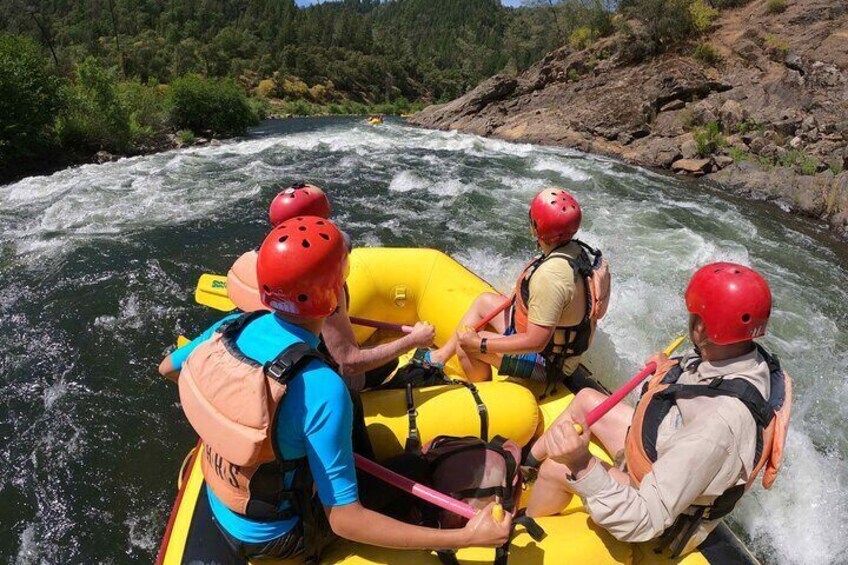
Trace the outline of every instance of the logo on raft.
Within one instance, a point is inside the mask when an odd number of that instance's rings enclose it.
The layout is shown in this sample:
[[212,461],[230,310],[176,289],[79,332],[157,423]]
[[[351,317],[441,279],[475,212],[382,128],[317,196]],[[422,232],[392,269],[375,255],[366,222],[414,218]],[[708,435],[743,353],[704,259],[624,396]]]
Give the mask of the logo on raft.
[[221,280],[214,280],[211,285],[213,289],[226,289],[226,282]]

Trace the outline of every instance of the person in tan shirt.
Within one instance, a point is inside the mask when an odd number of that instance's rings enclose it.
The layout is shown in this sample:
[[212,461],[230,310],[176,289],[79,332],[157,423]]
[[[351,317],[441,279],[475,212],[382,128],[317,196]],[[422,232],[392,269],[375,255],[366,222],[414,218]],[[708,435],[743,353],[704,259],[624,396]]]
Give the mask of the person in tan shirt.
[[[690,315],[689,336],[696,349],[673,363],[662,353],[651,357],[659,368],[636,409],[620,403],[594,424],[579,431],[573,423],[585,423],[586,415],[607,397],[593,390],[583,390],[531,450],[530,462],[544,460],[526,512],[533,517],[560,513],[576,492],[593,520],[623,542],[643,542],[669,534],[665,544],[673,554],[685,553],[697,547],[717,524],[717,519],[729,512],[768,460],[780,456],[783,439],[774,434],[775,410],[788,410],[785,376],[776,360],[752,340],[764,335],[771,308],[771,296],[767,284],[753,269],[728,263],[715,263],[698,271],[685,294]],[[611,467],[590,455],[587,444],[593,435],[615,457],[618,464]],[[771,390],[774,382],[781,390]]]
[[456,335],[441,348],[431,352],[420,352],[417,356],[422,364],[442,367],[454,354],[458,355],[467,378],[473,382],[491,379],[491,366],[497,367],[501,374],[543,381],[571,376],[580,365],[580,357],[590,347],[596,323],[593,306],[593,299],[608,299],[608,294],[603,297],[591,296],[587,284],[597,265],[603,264],[604,274],[608,272],[599,252],[573,238],[580,226],[582,212],[574,198],[564,190],[553,188],[540,192],[533,200],[530,207],[531,232],[541,251],[525,268],[518,280],[511,308],[489,322],[485,331],[477,332],[471,329],[505,301],[503,297],[493,293],[484,293],[477,298],[461,321]]

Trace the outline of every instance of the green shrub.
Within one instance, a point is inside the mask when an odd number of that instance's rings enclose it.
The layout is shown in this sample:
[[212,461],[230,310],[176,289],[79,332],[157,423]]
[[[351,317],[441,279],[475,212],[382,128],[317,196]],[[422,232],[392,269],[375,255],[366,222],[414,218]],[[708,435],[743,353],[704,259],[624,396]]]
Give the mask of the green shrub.
[[258,120],[266,120],[270,112],[270,105],[267,99],[263,98],[249,98],[248,102],[252,110],[256,116]]
[[120,82],[117,86],[118,96],[121,103],[129,112],[130,137],[133,145],[138,146],[148,141],[166,128],[167,114],[165,90],[159,85],[146,85],[136,80]]
[[207,79],[195,74],[190,74],[173,81],[168,90],[171,123],[177,128],[188,129],[197,132],[209,131],[214,135],[236,135],[243,134],[249,126],[256,125],[259,121],[259,117],[251,106],[245,93],[230,79],[221,80]]
[[60,100],[62,82],[52,71],[48,61],[36,44],[27,38],[7,35],[0,35],[0,128],[0,165],[17,159],[30,157],[40,152],[46,144],[52,144],[54,138],[53,125],[61,105]]
[[196,140],[196,136],[192,131],[187,129],[184,129],[177,132],[177,137],[181,144],[185,146],[189,146],[194,144]]
[[643,24],[648,35],[653,44],[651,51],[655,52],[663,50],[673,44],[690,37],[697,32],[696,25],[691,10],[692,0],[626,0],[621,3],[620,8],[626,16],[637,19]]
[[104,150],[117,153],[127,152],[132,147],[133,129],[130,122],[130,112],[119,94],[117,77],[114,69],[103,67],[94,57],[89,57],[75,67],[74,80],[66,94],[67,100],[65,108],[58,118],[57,129],[62,146],[75,150],[92,151]]
[[769,14],[778,14],[782,13],[786,10],[787,6],[786,0],[768,0],[766,7],[766,12]]
[[733,161],[737,163],[749,160],[749,154],[744,150],[738,147],[730,147],[728,152],[729,156]]
[[596,36],[592,29],[586,26],[582,26],[575,29],[569,36],[569,45],[576,50],[583,50],[590,46],[595,41]]
[[773,51],[776,56],[780,59],[784,59],[788,53],[789,49],[789,45],[787,41],[777,36],[768,33],[765,37],[765,43],[768,48]]
[[710,66],[714,66],[721,62],[721,56],[715,48],[710,43],[700,43],[692,50],[692,57],[706,65]]
[[693,136],[697,146],[698,154],[703,157],[710,155],[715,152],[718,148],[726,146],[726,141],[722,135],[720,126],[718,122],[713,121],[707,123],[704,127],[693,129]]
[[580,73],[575,67],[571,67],[568,69],[567,76],[568,80],[574,82],[579,81],[581,77]]
[[780,165],[787,167],[791,167],[803,175],[812,175],[816,173],[819,165],[818,161],[814,158],[797,149],[793,149],[786,152],[778,161]]
[[693,0],[689,7],[689,12],[691,17],[694,30],[698,33],[704,33],[710,28],[715,18],[719,15],[719,11],[707,3],[703,0]]

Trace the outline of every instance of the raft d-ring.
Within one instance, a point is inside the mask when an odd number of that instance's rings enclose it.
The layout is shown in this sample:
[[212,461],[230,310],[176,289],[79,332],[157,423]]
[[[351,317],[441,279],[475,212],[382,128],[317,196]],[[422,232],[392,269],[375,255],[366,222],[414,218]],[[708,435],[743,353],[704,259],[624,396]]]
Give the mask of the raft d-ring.
[[177,481],[177,485],[178,491],[181,490],[184,482],[186,468],[189,462],[198,449],[198,446],[196,446],[190,450],[184,459],[180,467]]
[[394,303],[397,307],[402,308],[406,305],[407,295],[407,287],[403,285],[399,285],[393,288],[393,299]]

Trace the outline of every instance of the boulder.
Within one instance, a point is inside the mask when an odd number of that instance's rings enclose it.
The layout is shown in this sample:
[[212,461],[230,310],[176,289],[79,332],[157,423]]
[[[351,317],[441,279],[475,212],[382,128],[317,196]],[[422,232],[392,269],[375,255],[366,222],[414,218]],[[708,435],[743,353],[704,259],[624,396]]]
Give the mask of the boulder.
[[807,132],[815,128],[817,128],[818,124],[816,118],[812,115],[808,115],[802,120],[800,128],[802,132]]
[[734,161],[731,157],[722,155],[718,155],[713,158],[714,164],[717,169],[722,169],[734,163]]
[[740,103],[735,100],[726,100],[719,110],[719,117],[724,128],[728,130],[748,118],[748,112],[744,109]]
[[794,119],[790,118],[786,118],[776,122],[772,123],[771,126],[773,130],[785,137],[790,137],[794,135],[798,127],[798,122]]
[[681,109],[685,107],[685,102],[678,99],[676,99],[669,102],[660,108],[660,112],[664,112],[677,110]]
[[697,175],[706,173],[710,165],[710,159],[679,159],[673,163],[671,167],[673,171],[679,172],[683,172]]
[[680,150],[681,155],[685,159],[695,159],[698,155],[698,147],[696,141],[689,135],[688,139],[682,143]]
[[748,145],[750,151],[755,154],[759,155],[764,148],[768,145],[767,141],[762,137],[754,137]]
[[797,136],[795,136],[790,140],[789,145],[792,149],[797,149],[801,147],[803,143],[801,138]]

